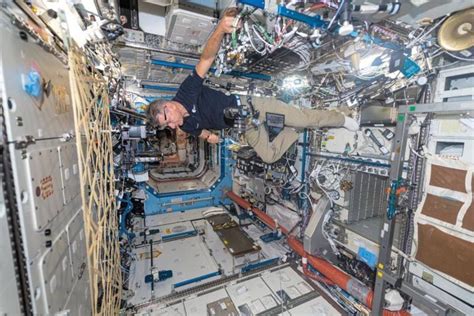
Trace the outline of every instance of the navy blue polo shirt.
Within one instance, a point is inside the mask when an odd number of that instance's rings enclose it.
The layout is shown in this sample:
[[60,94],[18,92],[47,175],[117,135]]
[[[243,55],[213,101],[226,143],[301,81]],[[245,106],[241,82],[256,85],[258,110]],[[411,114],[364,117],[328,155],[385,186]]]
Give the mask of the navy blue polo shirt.
[[195,136],[199,136],[203,129],[223,129],[232,127],[225,122],[224,117],[224,109],[228,107],[237,107],[237,101],[234,95],[229,96],[219,91],[215,90],[203,85],[203,79],[193,69],[193,73],[186,78],[180,86],[173,100],[183,105],[190,115],[184,118],[183,123],[180,127],[185,132]]

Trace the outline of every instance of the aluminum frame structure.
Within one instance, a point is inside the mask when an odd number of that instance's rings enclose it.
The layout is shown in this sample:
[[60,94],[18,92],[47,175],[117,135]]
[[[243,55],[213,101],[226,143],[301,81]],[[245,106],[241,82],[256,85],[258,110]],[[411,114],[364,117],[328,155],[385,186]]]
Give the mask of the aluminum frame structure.
[[[385,303],[385,292],[389,284],[401,292],[411,297],[413,301],[421,305],[426,306],[438,315],[446,315],[450,311],[450,307],[435,299],[431,300],[427,298],[425,293],[414,287],[411,283],[404,280],[400,277],[400,271],[392,272],[390,268],[391,266],[391,258],[395,227],[395,216],[390,217],[387,211],[381,234],[380,250],[378,260],[372,312],[373,315],[382,315],[383,308]],[[458,102],[445,102],[418,104],[404,106],[400,106],[396,128],[391,160],[390,179],[391,183],[398,183],[402,176],[404,164],[404,160],[407,144],[409,124],[409,116],[417,114],[437,114],[446,115],[453,114],[474,113],[474,101],[462,101]],[[400,210],[398,202],[398,196],[393,191],[393,200],[387,202],[387,210],[394,206],[400,212],[406,211],[406,208]]]

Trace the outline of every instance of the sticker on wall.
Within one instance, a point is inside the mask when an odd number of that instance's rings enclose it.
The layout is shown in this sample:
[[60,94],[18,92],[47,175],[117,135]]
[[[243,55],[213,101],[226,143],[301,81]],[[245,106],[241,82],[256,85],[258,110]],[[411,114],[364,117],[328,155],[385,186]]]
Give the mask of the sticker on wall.
[[54,193],[54,189],[52,177],[48,176],[41,179],[40,182],[39,186],[37,186],[36,191],[36,195],[44,200],[45,200],[49,197]]

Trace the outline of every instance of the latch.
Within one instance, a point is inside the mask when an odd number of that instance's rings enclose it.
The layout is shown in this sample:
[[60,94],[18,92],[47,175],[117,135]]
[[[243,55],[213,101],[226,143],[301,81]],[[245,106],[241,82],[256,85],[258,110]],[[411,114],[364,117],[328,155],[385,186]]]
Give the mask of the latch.
[[36,139],[32,136],[30,135],[26,135],[24,138],[15,142],[15,149],[19,150],[20,149],[26,149],[29,145],[34,144],[36,143]]

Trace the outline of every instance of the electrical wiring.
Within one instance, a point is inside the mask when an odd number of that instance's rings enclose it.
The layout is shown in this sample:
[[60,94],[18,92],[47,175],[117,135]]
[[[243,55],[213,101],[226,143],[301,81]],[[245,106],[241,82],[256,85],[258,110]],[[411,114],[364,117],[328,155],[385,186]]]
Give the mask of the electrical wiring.
[[247,20],[244,24],[244,29],[249,39],[249,42],[252,47],[257,53],[261,55],[265,55],[266,53],[266,49],[264,45],[264,48],[262,50],[258,50],[255,45],[252,38],[248,24]]
[[421,155],[415,151],[412,147],[411,142],[408,142],[408,146],[411,152],[418,157],[422,159],[426,159],[427,158],[423,155]]
[[423,33],[423,32],[409,43],[406,46],[406,48],[410,48],[412,47],[419,42],[420,42],[424,39],[440,25],[449,17],[449,14],[443,17],[434,25],[427,31]]
[[254,33],[263,43],[269,47],[273,47],[273,44],[271,44],[265,39],[263,37],[256,28],[257,28],[256,24],[252,24],[251,28]]
[[454,54],[446,50],[442,53],[444,53],[452,57],[453,58],[457,59],[461,61],[474,62],[474,58],[465,58]]
[[235,49],[237,45],[237,26],[241,18],[241,14],[239,14],[234,20],[232,24],[233,30],[231,34],[231,44],[233,49]]
[[377,78],[378,77],[384,73],[380,73],[376,75],[372,76],[366,76],[359,74],[355,74],[355,73],[353,74],[348,74],[349,76],[353,76],[357,78],[365,81],[369,81]]
[[445,65],[434,66],[433,69],[441,69],[445,68],[450,67],[459,63],[460,63],[460,61],[456,61]]
[[[319,180],[319,176],[321,169],[322,171],[322,166],[327,162],[325,161],[324,161],[321,166],[318,166],[316,168],[311,174],[315,171],[316,171],[314,178],[313,178],[318,186],[322,191],[328,198],[330,202],[331,208],[334,207],[334,203],[335,204],[332,198],[324,188],[320,182]],[[319,169],[317,168],[319,167]]]
[[336,12],[330,22],[327,27],[328,31],[330,29],[335,20],[338,16],[339,15],[342,8],[345,0],[342,0],[339,4],[338,8]]
[[305,9],[304,12],[313,12],[327,7],[329,6],[325,3],[316,3],[312,5],[312,6]]
[[309,202],[311,206],[311,209],[314,210],[315,208],[312,200],[310,196],[305,192],[300,192],[299,195],[301,197],[305,197]]
[[291,40],[296,33],[297,33],[298,29],[298,27],[296,26],[294,26],[291,31],[284,34],[283,37],[283,38],[278,45],[275,46],[275,48],[279,48],[283,46],[286,43]]
[[335,42],[333,41],[332,40],[331,44],[335,55],[339,61],[342,65],[348,65],[351,63],[347,60],[346,60],[339,55],[337,51],[335,46]]
[[434,58],[438,56],[443,53],[442,48],[439,47],[439,48],[434,51],[435,52],[430,53],[430,57],[429,55],[430,58]]

